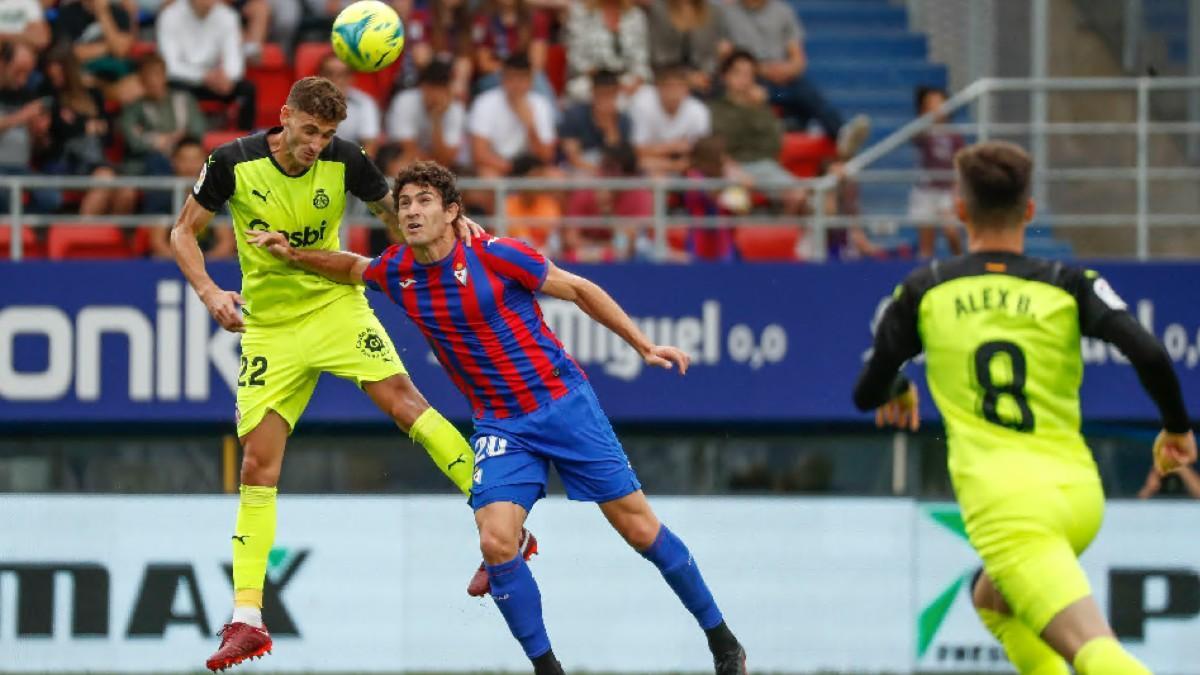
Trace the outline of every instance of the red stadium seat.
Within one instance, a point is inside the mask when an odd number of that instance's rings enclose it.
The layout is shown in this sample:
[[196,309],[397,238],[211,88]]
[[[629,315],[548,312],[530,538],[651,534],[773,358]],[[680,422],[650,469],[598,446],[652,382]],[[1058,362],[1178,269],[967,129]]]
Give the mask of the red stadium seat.
[[674,227],[666,229],[668,247],[674,250],[682,252],[687,250],[688,244],[688,232],[687,228],[681,227]]
[[552,43],[547,46],[545,72],[547,77],[558,96],[562,96],[566,87],[567,58],[565,46],[561,44]]
[[800,238],[800,232],[797,228],[781,227],[739,227],[735,229],[734,238],[735,244],[742,259],[748,261],[796,261],[796,246]]
[[324,57],[332,52],[332,46],[327,42],[305,42],[297,45],[295,54],[294,71],[294,80],[316,74]]
[[[21,229],[22,257],[27,258],[35,258],[44,256],[45,252],[39,241],[33,228],[24,225]],[[12,236],[12,230],[11,225],[0,223],[0,261],[9,259],[10,255]]]
[[795,175],[801,177],[813,177],[820,173],[821,164],[825,161],[836,157],[836,143],[825,135],[811,135],[804,133],[787,133],[784,137],[779,160],[781,164]]
[[74,224],[55,224],[50,227],[47,242],[48,255],[50,259],[88,258],[115,259],[130,257],[131,251],[124,234],[119,227],[104,225],[82,225]]
[[365,256],[370,256],[370,232],[369,228],[361,226],[350,226],[347,241],[344,243],[346,250]]
[[280,46],[273,43],[264,44],[261,58],[257,64],[248,64],[246,72],[247,79],[254,83],[257,89],[256,97],[257,109],[255,124],[260,129],[279,125],[279,110],[285,102],[293,81],[293,72]]
[[210,153],[219,146],[232,141],[242,136],[246,135],[246,132],[238,130],[220,130],[218,131],[210,131],[206,133],[203,139],[203,144],[206,152]]

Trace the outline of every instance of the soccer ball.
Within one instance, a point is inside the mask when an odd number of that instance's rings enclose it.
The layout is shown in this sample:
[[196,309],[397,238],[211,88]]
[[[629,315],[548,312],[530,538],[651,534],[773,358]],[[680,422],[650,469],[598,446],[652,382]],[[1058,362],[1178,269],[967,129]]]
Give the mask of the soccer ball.
[[378,0],[360,0],[344,8],[334,20],[331,33],[331,43],[337,57],[355,70],[366,72],[375,72],[393,63],[401,54],[404,44],[404,28],[396,12],[386,4]]

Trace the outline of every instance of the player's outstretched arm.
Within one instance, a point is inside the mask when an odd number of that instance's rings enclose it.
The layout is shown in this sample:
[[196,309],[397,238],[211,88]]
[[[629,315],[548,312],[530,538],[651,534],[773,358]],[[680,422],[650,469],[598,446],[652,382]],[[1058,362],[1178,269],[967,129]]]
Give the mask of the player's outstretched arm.
[[904,363],[918,354],[922,348],[917,331],[912,292],[902,286],[884,311],[877,326],[872,349],[855,386],[853,397],[856,406],[860,411],[876,410],[876,425],[881,426],[894,426],[915,431],[919,428],[919,400],[916,388],[900,371]]
[[350,252],[340,251],[298,249],[292,247],[282,233],[276,232],[247,230],[247,240],[250,244],[267,249],[272,255],[293,265],[322,276],[338,283],[350,285],[360,285],[364,283],[363,274],[370,263],[370,259]]
[[1169,355],[1161,343],[1126,311],[1110,313],[1091,333],[1115,346],[1128,358],[1136,372],[1142,385],[1159,409],[1163,427],[1153,448],[1155,467],[1160,473],[1168,473],[1195,462],[1197,457],[1196,443],[1190,425],[1179,382]]
[[223,291],[207,273],[203,254],[197,242],[197,235],[207,227],[214,214],[203,207],[190,194],[170,234],[170,246],[175,259],[183,274],[215,320],[227,331],[244,333],[245,329],[240,307],[245,302],[237,291]]
[[591,281],[577,275],[567,272],[548,262],[549,270],[540,291],[550,296],[573,302],[589,316],[615,333],[634,348],[647,364],[669,369],[677,365],[681,375],[686,373],[690,360],[689,354],[675,347],[654,344],[636,325],[628,315],[607,292]]

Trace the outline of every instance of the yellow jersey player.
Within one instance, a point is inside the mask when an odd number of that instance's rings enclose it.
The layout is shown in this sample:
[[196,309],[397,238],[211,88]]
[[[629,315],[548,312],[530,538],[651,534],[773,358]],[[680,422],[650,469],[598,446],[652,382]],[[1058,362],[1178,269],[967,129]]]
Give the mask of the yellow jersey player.
[[[311,76],[295,82],[281,111],[281,126],[218,147],[208,159],[171,233],[171,244],[181,270],[217,322],[226,330],[242,333],[236,416],[237,431],[244,452],[236,530],[232,540],[235,605],[231,621],[223,628],[220,648],[205,664],[216,671],[268,653],[273,645],[262,620],[264,577],[276,527],[276,497],[285,444],[307,404],[322,371],[353,381],[414,440],[422,445],[440,469],[465,493],[471,489],[474,453],[458,431],[424,400],[409,378],[389,338],[366,301],[361,288],[338,284],[291,267],[246,241],[247,231],[279,231],[298,249],[340,250],[339,233],[347,192],[360,198],[394,232],[400,232],[387,180],[357,146],[333,136],[346,114],[346,99],[330,80]],[[196,238],[226,202],[232,215],[242,277],[241,292],[220,289],[207,273]],[[487,592],[487,573],[479,570],[471,583],[474,594]],[[526,532],[521,544],[525,558],[536,550],[536,542]],[[463,224],[457,234],[465,240],[478,233]]]
[[1096,272],[1023,256],[1025,229],[1035,210],[1030,195],[1031,159],[1020,147],[997,141],[965,148],[955,158],[958,186],[956,210],[968,229],[969,255],[916,269],[896,290],[877,327],[873,350],[853,393],[860,410],[878,409],[876,421],[915,429],[918,422],[915,387],[896,373],[905,361],[924,351],[929,388],[944,419],[949,445],[949,469],[970,542],[984,562],[973,588],[974,604],[984,624],[1002,643],[1010,660],[1021,674],[1069,674],[1068,661],[1081,675],[1149,673],[1148,669],[1120,646],[1097,605],[1077,558],[1097,534],[1102,519],[1104,497],[1097,468],[1080,432],[1081,336],[1095,337],[1116,345],[1129,359],[1160,411],[1164,428],[1153,449],[1156,469],[1169,473],[1196,460],[1196,447],[1177,378],[1164,348],[1131,316],[1122,300]]

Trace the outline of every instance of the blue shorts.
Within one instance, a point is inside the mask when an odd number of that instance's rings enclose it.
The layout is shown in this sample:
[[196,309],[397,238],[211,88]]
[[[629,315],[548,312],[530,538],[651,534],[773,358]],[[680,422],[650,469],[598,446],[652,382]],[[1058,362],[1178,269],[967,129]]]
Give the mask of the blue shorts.
[[530,511],[537,500],[545,496],[549,464],[553,463],[564,485],[568,499],[601,503],[624,497],[640,489],[641,485],[590,385],[584,381],[563,397],[529,414],[514,418],[476,420],[471,443],[475,451],[475,471],[471,494],[471,506],[477,510],[492,502],[505,501],[516,503]]

